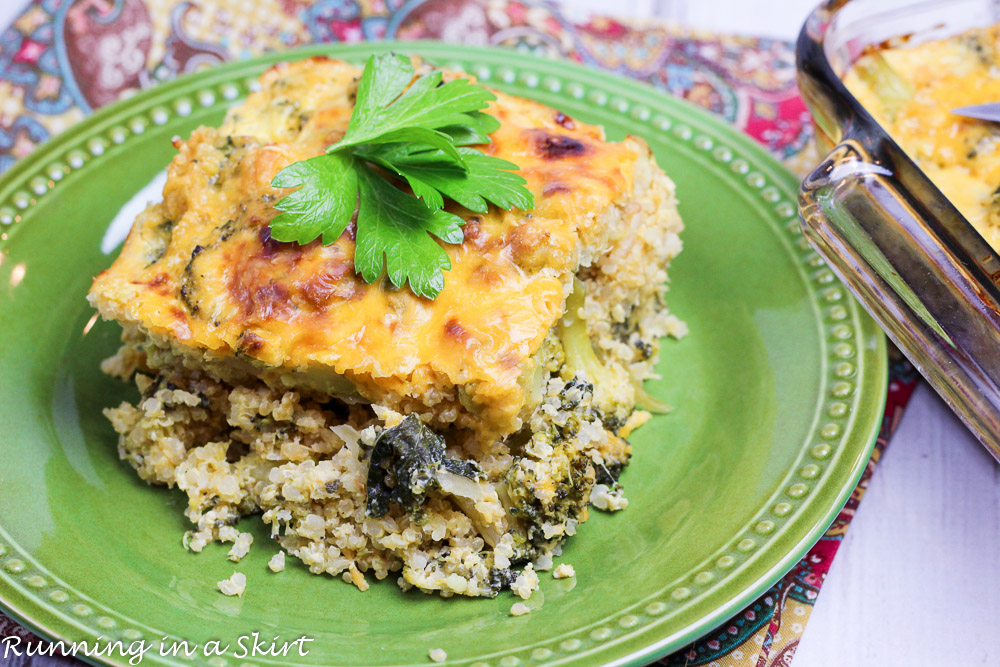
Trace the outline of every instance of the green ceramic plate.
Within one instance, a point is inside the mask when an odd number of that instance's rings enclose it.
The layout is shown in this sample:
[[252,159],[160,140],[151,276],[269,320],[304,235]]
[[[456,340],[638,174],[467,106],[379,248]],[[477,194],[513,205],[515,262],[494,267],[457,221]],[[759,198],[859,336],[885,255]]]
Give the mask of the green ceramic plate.
[[[118,327],[94,321],[84,298],[92,276],[110,264],[115,251],[106,230],[120,209],[161,171],[174,154],[169,138],[220,120],[227,107],[244,96],[252,79],[274,61],[325,52],[354,62],[393,45],[324,47],[227,65],[161,86],[99,112],[20,162],[0,183],[0,602],[11,614],[45,636],[67,639],[186,640],[196,647],[220,639],[231,651],[211,664],[419,665],[428,663],[428,648],[443,647],[454,665],[641,664],[707,632],[749,603],[791,567],[819,537],[849,496],[870,454],[887,391],[884,338],[799,234],[795,179],[755,143],[708,115],[648,87],[571,64],[502,51],[409,42],[394,49],[422,54],[433,62],[470,71],[486,83],[557,107],[574,117],[604,125],[612,139],[631,133],[644,137],[678,187],[686,227],[684,251],[671,269],[670,307],[690,325],[691,336],[666,345],[652,393],[677,408],[637,432],[633,462],[623,477],[631,505],[620,515],[595,514],[565,550],[564,560],[577,568],[575,581],[545,577],[528,616],[510,617],[513,598],[444,600],[418,593],[404,594],[388,580],[363,593],[337,580],[312,576],[296,562],[276,576],[264,564],[273,553],[259,520],[243,521],[257,538],[250,556],[237,566],[250,580],[243,599],[223,597],[214,584],[234,571],[221,545],[194,556],[182,547],[182,494],[144,484],[116,454],[116,437],[100,410],[129,396],[129,390],[98,372],[98,362],[116,348]],[[266,639],[312,637],[307,656],[240,658],[237,639],[256,630]],[[142,664],[193,664],[208,660],[159,657],[153,649]]]

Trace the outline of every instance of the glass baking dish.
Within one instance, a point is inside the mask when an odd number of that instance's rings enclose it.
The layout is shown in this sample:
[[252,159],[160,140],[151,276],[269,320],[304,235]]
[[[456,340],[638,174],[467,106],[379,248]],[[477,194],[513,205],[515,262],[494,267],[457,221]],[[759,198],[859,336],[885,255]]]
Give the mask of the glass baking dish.
[[914,40],[940,38],[1000,21],[1000,2],[985,0],[935,0],[922,2],[885,0],[829,0],[812,12],[799,37],[797,47],[798,82],[813,117],[819,145],[830,153],[803,182],[799,197],[804,232],[835,272],[991,453],[1000,461],[1000,257],[941,192],[905,154],[842,84],[841,77],[865,49],[901,36]]

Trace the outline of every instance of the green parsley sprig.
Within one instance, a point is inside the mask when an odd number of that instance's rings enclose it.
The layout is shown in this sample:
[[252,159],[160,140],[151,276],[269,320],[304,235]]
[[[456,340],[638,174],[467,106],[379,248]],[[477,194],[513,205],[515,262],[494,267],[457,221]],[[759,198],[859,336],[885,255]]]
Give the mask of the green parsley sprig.
[[[490,143],[489,134],[499,127],[497,119],[482,111],[496,97],[487,89],[461,78],[443,82],[440,70],[417,77],[410,59],[393,53],[369,58],[359,82],[355,106],[344,137],[320,156],[291,164],[273,178],[272,187],[298,188],[274,204],[282,212],[270,222],[273,239],[304,244],[319,238],[327,245],[339,238],[353,218],[356,222],[355,269],[370,284],[385,272],[397,288],[408,283],[414,294],[434,299],[444,287],[443,271],[452,268],[448,255],[432,237],[451,244],[462,243],[464,218],[443,209],[446,198],[474,212],[486,213],[489,203],[505,209],[532,209],[533,197],[513,163],[486,154],[470,146]],[[399,187],[405,182],[412,194]]]

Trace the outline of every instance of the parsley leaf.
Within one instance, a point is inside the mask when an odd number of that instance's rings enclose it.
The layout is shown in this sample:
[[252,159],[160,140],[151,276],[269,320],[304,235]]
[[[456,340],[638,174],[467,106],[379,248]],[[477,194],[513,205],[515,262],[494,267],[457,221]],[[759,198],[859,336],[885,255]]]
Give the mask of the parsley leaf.
[[[496,96],[465,78],[444,82],[440,70],[417,77],[410,59],[393,54],[370,57],[360,80],[354,110],[344,137],[323,155],[291,164],[273,177],[272,187],[297,188],[274,205],[281,213],[270,222],[272,238],[306,244],[320,237],[327,246],[340,237],[353,218],[356,222],[355,270],[369,283],[377,281],[384,271],[397,288],[408,284],[416,295],[434,299],[444,287],[443,271],[451,268],[450,258],[438,241],[455,245],[463,241],[463,218],[444,209],[446,198],[472,211],[487,212],[490,203],[503,208],[533,209],[534,199],[513,163],[487,155],[471,146],[489,143],[489,135],[500,127],[499,121],[482,111]],[[413,194],[400,188],[405,181]]]
[[275,206],[283,212],[271,220],[271,237],[278,241],[306,243],[320,236],[325,245],[332,244],[344,231],[351,219],[357,206],[358,194],[358,183],[355,160],[349,153],[333,155],[324,155],[295,163],[281,170],[272,180],[272,186],[282,188],[301,187],[283,198]]
[[[394,54],[370,57],[359,83],[354,110],[344,137],[327,150],[334,152],[346,147],[379,142],[386,135],[393,135],[401,130],[423,129],[433,131],[449,126],[464,127],[470,124],[468,113],[487,107],[496,97],[488,90],[467,79],[461,78],[442,83],[442,72],[434,71],[413,80],[416,71],[408,58]],[[416,141],[426,143],[419,137]]]
[[486,213],[489,202],[505,209],[518,208],[524,210],[532,208],[533,204],[530,192],[524,187],[525,179],[509,170],[516,170],[518,166],[505,160],[487,155],[473,148],[461,147],[457,149],[464,157],[467,171],[447,162],[440,151],[415,151],[411,144],[390,144],[359,152],[360,156],[400,175],[408,182],[415,196],[420,197],[429,208],[442,208],[442,194],[474,212]]
[[500,128],[500,122],[491,115],[479,111],[466,114],[470,120],[469,125],[445,127],[440,130],[451,137],[454,144],[458,146],[464,146],[490,143],[489,134]]
[[463,218],[442,210],[431,210],[417,199],[401,191],[370,170],[359,170],[361,194],[358,219],[366,222],[358,225],[354,263],[356,268],[367,282],[374,282],[382,272],[384,254],[389,279],[395,286],[401,286],[408,281],[415,294],[433,299],[445,285],[442,271],[452,268],[447,252],[427,234],[431,234],[448,243],[461,243]]

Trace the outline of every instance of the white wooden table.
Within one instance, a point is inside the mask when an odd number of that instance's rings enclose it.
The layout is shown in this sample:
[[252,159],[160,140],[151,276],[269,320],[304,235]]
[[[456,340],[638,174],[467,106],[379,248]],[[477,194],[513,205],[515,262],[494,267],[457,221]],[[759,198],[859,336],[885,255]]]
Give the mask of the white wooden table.
[[[892,442],[880,464],[828,576],[800,644],[794,667],[891,667],[1000,665],[1000,469],[928,387],[923,384],[917,391]],[[815,1],[811,0],[562,0],[567,11],[665,18],[710,30],[793,39]],[[0,26],[7,26],[28,0],[0,0]]]

